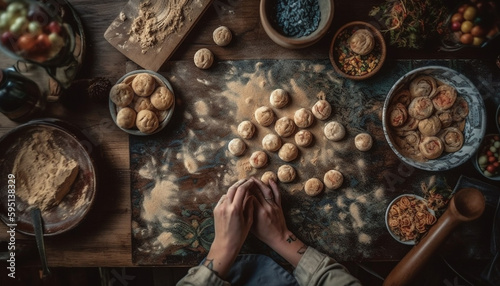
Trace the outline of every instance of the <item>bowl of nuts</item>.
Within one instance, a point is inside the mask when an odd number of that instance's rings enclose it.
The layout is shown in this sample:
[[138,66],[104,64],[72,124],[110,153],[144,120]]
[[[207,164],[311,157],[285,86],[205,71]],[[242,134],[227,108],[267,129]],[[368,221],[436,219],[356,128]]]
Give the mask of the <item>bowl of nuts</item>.
[[114,122],[119,128],[128,133],[134,135],[149,135],[154,134],[162,130],[168,123],[173,115],[175,104],[175,98],[172,87],[169,81],[159,73],[147,70],[137,70],[128,73],[118,80],[115,85],[111,88],[109,96],[109,110]]
[[355,21],[347,24],[340,28],[335,35],[331,43],[329,53],[330,61],[335,71],[342,76],[354,80],[362,80],[373,76],[381,69],[386,57],[386,45],[383,37],[379,30],[372,25],[368,23],[360,21]]

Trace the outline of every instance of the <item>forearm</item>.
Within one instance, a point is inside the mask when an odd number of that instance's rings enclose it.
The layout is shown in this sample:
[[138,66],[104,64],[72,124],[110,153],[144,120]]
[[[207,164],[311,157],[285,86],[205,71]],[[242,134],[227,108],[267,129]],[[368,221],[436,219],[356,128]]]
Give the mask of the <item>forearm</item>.
[[286,231],[281,238],[280,237],[273,242],[268,245],[286,260],[294,267],[296,267],[308,247],[290,231]]
[[220,278],[225,279],[226,276],[235,260],[237,255],[237,251],[231,251],[226,247],[222,246],[212,245],[212,246],[205,260],[202,264],[217,274]]

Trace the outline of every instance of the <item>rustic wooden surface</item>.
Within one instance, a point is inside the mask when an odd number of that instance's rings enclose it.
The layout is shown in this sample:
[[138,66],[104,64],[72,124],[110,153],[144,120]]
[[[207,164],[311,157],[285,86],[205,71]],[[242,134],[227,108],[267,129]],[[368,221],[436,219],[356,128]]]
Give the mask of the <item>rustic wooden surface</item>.
[[[131,251],[131,224],[129,141],[128,135],[117,128],[112,122],[106,104],[85,103],[74,109],[65,108],[59,104],[49,104],[46,115],[63,119],[73,123],[79,127],[99,144],[102,157],[103,180],[94,208],[84,222],[77,228],[63,235],[46,239],[46,248],[49,266],[132,266]],[[373,5],[384,1],[339,1],[335,5],[335,18],[330,31],[323,40],[311,47],[304,50],[287,50],[276,45],[269,39],[260,25],[258,11],[259,0],[216,0],[172,57],[170,61],[187,61],[186,66],[192,63],[192,56],[200,47],[209,47],[217,56],[217,60],[262,59],[327,59],[329,43],[337,28],[350,21],[359,20],[371,21],[367,13]],[[130,63],[128,59],[108,43],[103,36],[107,28],[128,1],[122,0],[97,1],[93,0],[72,0],[72,5],[80,16],[85,29],[87,42],[86,59],[79,76],[85,78],[105,76],[113,82],[122,76]],[[390,48],[387,55],[390,59],[413,58],[478,58],[493,62],[498,54],[498,43],[484,49],[466,49],[455,52],[440,53],[434,48],[418,51]],[[38,262],[35,246],[33,237],[16,234],[16,242],[20,250],[18,258],[19,265]],[[231,45],[225,48],[216,46],[212,40],[212,31],[220,25],[226,25],[234,32],[234,39]],[[5,133],[17,125],[0,115],[0,135]],[[12,60],[1,55],[0,59],[1,67],[5,68],[13,64]],[[5,225],[0,224],[0,242],[8,239]],[[31,258],[23,261],[22,256]]]

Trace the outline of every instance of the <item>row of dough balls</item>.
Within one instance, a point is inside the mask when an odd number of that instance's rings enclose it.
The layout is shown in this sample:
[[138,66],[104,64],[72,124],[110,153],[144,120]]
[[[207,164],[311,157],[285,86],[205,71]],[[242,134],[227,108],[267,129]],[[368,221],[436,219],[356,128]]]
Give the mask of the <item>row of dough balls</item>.
[[[195,66],[201,69],[206,69],[210,68],[213,64],[214,60],[214,55],[210,49],[206,48],[202,48],[197,51],[194,56],[194,60]],[[217,46],[227,46],[231,42],[232,38],[232,34],[230,30],[225,26],[220,26],[214,30],[213,35],[213,39]]]

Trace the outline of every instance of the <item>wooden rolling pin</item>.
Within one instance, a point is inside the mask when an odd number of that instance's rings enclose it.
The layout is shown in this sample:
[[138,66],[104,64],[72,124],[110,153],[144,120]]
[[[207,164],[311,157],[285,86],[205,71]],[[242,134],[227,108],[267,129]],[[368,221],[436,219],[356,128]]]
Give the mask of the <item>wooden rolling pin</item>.
[[458,191],[452,198],[447,209],[434,225],[430,228],[428,233],[421,239],[421,241],[410,250],[388,275],[383,284],[385,286],[389,286],[396,285],[400,286],[410,284],[414,278],[420,271],[437,250],[446,240],[451,232],[461,223],[474,220],[481,216],[485,208],[485,200],[484,196],[479,190],[471,188],[466,188]]

